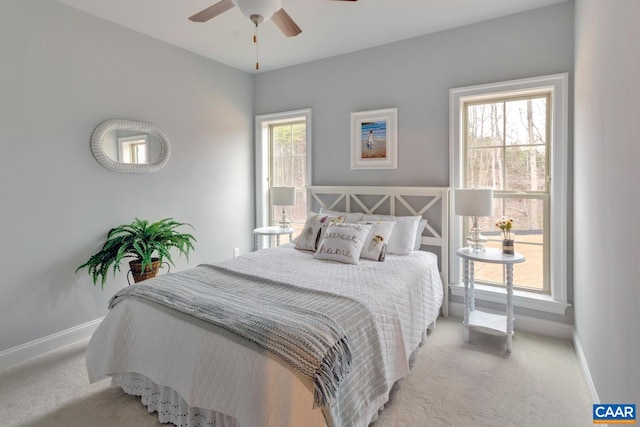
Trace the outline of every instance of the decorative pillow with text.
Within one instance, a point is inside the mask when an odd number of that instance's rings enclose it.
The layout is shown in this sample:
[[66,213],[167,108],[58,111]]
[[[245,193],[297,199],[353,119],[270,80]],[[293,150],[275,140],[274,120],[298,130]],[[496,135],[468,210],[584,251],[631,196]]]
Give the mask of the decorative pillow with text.
[[366,239],[372,227],[370,224],[362,224],[340,223],[333,222],[328,226],[315,254],[314,258],[319,259],[330,260],[350,264],[358,264],[359,258]]

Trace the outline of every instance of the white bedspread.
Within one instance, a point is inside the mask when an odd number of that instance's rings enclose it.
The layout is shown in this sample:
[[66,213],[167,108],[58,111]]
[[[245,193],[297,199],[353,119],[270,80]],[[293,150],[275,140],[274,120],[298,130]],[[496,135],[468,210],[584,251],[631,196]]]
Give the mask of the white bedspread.
[[[87,353],[87,368],[92,382],[109,375],[130,372],[142,374],[159,386],[168,387],[178,393],[189,407],[203,408],[233,417],[240,426],[270,426],[325,425],[322,411],[313,408],[313,388],[308,380],[299,376],[276,358],[251,344],[211,325],[154,304],[132,299],[120,303],[109,313],[92,338]],[[257,252],[221,263],[227,268],[239,270],[277,281],[347,296],[363,304],[375,315],[383,363],[381,369],[365,370],[368,375],[358,375],[358,366],[346,379],[339,393],[345,393],[337,405],[332,405],[326,420],[328,425],[366,426],[386,400],[393,383],[409,373],[408,357],[418,347],[426,327],[436,319],[442,302],[443,293],[435,255],[421,251],[404,256],[388,255],[385,263],[363,260],[356,266],[312,259],[312,254],[295,250],[291,244]],[[355,397],[363,384],[370,381],[373,374],[384,384],[373,397]],[[354,363],[366,363],[367,354],[361,349],[354,356]]]

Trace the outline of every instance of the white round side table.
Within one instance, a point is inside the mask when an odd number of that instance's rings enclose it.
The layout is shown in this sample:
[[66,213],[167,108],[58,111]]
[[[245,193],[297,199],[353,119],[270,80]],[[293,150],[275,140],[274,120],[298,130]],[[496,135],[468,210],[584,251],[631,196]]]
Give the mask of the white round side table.
[[[464,341],[469,342],[469,327],[476,327],[506,335],[507,345],[507,351],[511,353],[512,347],[513,326],[515,319],[513,305],[513,264],[525,262],[525,257],[517,252],[512,255],[504,255],[500,249],[492,248],[486,248],[484,252],[475,252],[467,247],[458,250],[457,254],[463,261],[465,293],[464,300],[465,304],[464,317]],[[506,315],[501,315],[485,312],[475,308],[475,299],[474,290],[475,286],[474,271],[474,262],[492,263],[505,265],[506,275]]]
[[276,239],[276,246],[280,244],[280,236],[285,235],[289,235],[289,240],[292,240],[292,235],[295,230],[291,227],[283,228],[279,226],[269,226],[267,227],[260,227],[253,230],[254,238],[254,250],[257,250],[261,248],[261,242],[263,237],[268,237],[270,247],[272,242],[272,238],[275,237]]

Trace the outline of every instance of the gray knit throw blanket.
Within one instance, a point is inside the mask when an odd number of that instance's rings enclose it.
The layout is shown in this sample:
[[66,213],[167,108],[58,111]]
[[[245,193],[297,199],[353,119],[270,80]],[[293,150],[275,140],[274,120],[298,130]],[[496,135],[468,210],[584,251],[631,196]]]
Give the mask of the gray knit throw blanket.
[[[335,400],[340,383],[350,370],[352,357],[348,338],[342,326],[324,314],[280,302],[275,298],[266,300],[263,294],[259,299],[247,292],[239,292],[232,287],[224,286],[225,282],[239,280],[238,274],[221,268],[214,268],[212,281],[178,273],[164,275],[124,288],[115,294],[108,303],[110,309],[127,297],[137,297],[149,300],[188,314],[228,330],[245,338],[276,355],[313,382],[315,387],[314,402],[316,406],[330,406]],[[243,279],[254,282],[257,288],[262,284],[250,276]]]

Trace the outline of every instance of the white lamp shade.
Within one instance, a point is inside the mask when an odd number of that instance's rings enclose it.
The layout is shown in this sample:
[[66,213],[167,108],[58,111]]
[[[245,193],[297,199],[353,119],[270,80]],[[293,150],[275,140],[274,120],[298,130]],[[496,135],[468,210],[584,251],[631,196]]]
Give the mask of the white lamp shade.
[[271,204],[275,206],[290,206],[295,204],[295,187],[270,187],[270,194]]
[[493,189],[455,189],[455,214],[463,216],[492,216],[493,210]]

